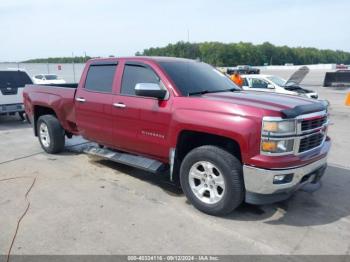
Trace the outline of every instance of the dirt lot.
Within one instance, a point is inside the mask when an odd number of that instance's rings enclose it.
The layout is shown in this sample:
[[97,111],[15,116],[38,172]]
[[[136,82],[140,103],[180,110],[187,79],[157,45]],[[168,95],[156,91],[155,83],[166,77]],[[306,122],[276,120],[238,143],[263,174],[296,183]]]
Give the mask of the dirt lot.
[[[332,104],[331,119],[334,124],[330,128],[329,133],[333,140],[333,146],[329,159],[329,167],[321,189],[314,193],[298,192],[292,199],[278,204],[262,206],[244,205],[231,215],[221,218],[209,216],[199,212],[189,204],[180,190],[168,183],[166,179],[135,169],[90,157],[80,152],[84,142],[80,139],[69,140],[65,154],[49,155],[43,152],[29,125],[14,118],[0,118],[0,254],[7,254],[13,240],[12,254],[350,254],[350,165],[348,152],[350,148],[350,107],[344,107],[345,92],[313,87],[320,93],[320,97],[328,99]],[[21,219],[17,234],[16,233],[17,222]]]

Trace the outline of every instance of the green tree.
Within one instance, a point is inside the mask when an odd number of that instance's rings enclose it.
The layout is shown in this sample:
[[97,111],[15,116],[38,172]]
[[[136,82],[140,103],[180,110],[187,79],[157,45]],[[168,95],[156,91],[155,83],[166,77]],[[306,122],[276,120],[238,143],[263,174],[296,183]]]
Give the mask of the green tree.
[[296,65],[304,64],[327,63],[339,63],[350,64],[350,53],[338,50],[321,50],[314,48],[309,48],[299,47],[293,48],[286,46],[276,46],[268,42],[258,45],[243,42],[235,43],[205,42],[201,43],[178,42],[174,44],[169,44],[164,47],[153,47],[136,53],[136,55],[159,56],[165,56],[180,57],[194,59],[199,58],[203,61],[216,66],[233,66],[243,64],[258,65],[262,65],[265,63],[277,65],[282,65],[286,63],[292,63]]

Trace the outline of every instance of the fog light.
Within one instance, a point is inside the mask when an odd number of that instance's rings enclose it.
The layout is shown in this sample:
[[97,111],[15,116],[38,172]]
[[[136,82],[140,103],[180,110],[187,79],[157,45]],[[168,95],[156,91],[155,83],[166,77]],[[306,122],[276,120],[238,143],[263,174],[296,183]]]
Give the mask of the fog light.
[[273,183],[274,184],[283,184],[291,182],[293,178],[293,174],[284,174],[282,175],[278,175],[274,176]]

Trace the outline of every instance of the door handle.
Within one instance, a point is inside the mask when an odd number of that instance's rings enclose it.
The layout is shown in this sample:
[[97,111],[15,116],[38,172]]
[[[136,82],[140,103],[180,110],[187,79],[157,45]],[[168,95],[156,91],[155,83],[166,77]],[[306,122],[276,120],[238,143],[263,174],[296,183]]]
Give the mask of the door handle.
[[77,96],[76,101],[84,103],[85,101],[86,103],[86,99],[84,98],[78,97]]
[[127,106],[125,104],[121,103],[114,103],[113,106],[119,108],[124,108]]

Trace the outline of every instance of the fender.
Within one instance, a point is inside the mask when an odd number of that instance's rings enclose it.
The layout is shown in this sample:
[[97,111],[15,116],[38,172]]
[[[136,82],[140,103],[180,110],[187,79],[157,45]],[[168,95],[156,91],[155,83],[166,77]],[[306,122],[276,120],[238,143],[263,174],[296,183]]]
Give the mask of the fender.
[[199,110],[182,109],[178,109],[173,112],[173,119],[170,130],[170,148],[176,148],[178,138],[182,131],[194,131],[211,134],[224,137],[235,141],[239,144],[241,151],[242,159],[243,163],[248,157],[249,148],[253,148],[258,143],[260,143],[260,130],[257,130],[256,125],[256,119],[237,115],[218,113]]

